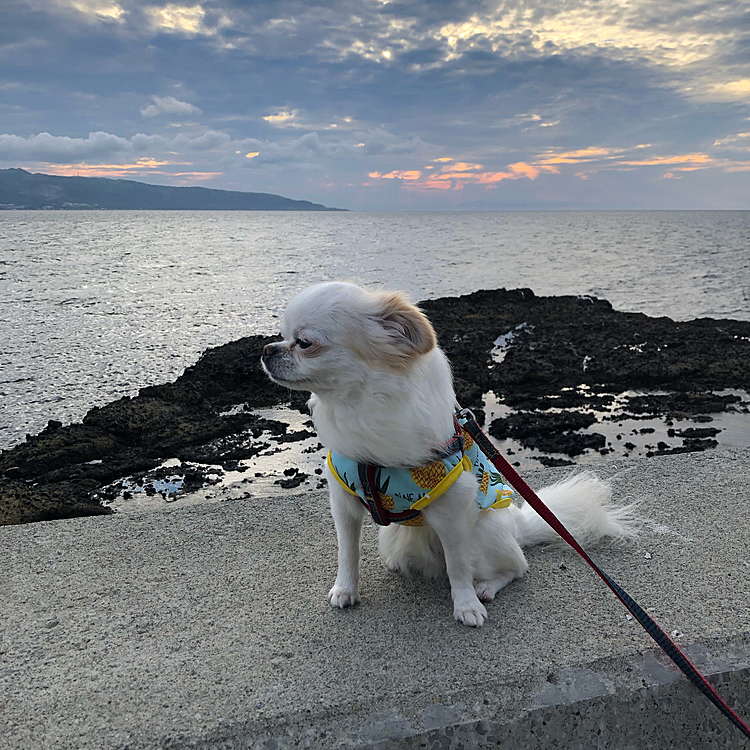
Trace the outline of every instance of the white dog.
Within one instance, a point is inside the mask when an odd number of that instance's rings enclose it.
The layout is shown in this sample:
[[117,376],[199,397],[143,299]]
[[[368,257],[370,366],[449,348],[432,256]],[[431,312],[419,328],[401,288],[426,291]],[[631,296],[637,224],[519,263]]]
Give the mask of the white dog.
[[[529,506],[517,507],[498,489],[498,500],[482,510],[476,498],[488,493],[470,469],[454,417],[457,406],[448,359],[437,345],[434,330],[425,316],[399,292],[368,292],[353,284],[334,282],[310,287],[292,299],[284,314],[281,342],[266,346],[262,358],[264,369],[273,381],[290,388],[312,391],[309,404],[319,438],[342,464],[329,463],[327,470],[331,508],[338,536],[338,576],[327,597],[333,606],[343,608],[359,602],[360,533],[368,508],[378,522],[378,513],[388,516],[394,502],[380,474],[380,467],[393,467],[422,486],[418,467],[434,466],[445,482],[425,494],[391,489],[391,495],[418,501],[394,517],[403,521],[380,527],[380,551],[390,568],[432,577],[448,573],[456,619],[466,625],[481,626],[488,616],[481,600],[490,601],[506,584],[524,574],[528,566],[521,547],[560,539]],[[544,501],[582,544],[593,543],[605,536],[620,538],[633,535],[632,510],[609,506],[610,489],[592,474],[580,474],[539,492]],[[454,456],[442,470],[442,458],[453,450]],[[376,499],[356,497],[364,488]]]

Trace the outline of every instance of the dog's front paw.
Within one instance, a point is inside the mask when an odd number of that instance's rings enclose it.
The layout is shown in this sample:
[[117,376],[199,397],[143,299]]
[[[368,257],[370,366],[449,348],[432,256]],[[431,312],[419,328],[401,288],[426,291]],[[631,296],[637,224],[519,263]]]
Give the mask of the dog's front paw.
[[339,585],[334,585],[327,595],[327,599],[333,607],[344,608],[356,605],[360,600],[359,594],[356,589],[352,589]]
[[472,598],[468,597],[460,601],[458,600],[454,602],[454,616],[456,620],[467,626],[476,627],[482,626],[487,621],[487,612],[485,608],[476,596]]

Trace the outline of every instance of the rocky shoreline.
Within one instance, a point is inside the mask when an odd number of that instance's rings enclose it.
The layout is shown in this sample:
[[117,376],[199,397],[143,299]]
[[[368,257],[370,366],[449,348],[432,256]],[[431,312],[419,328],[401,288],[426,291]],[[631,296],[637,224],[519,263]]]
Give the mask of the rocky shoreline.
[[[615,311],[607,301],[588,297],[536,297],[530,289],[500,290],[421,302],[436,329],[440,343],[452,361],[458,399],[483,420],[491,402],[498,407],[486,415],[491,436],[506,442],[511,455],[521,447],[538,452],[533,458],[548,464],[572,462],[565,458],[593,452],[614,454],[616,444],[628,455],[630,439],[624,431],[609,439],[599,428],[607,422],[621,426],[625,420],[661,420],[667,432],[646,455],[714,448],[721,429],[712,424],[718,414],[744,415],[750,428],[746,391],[750,390],[750,321],[702,319],[685,322]],[[54,420],[39,434],[0,454],[0,525],[113,512],[100,502],[113,492],[123,492],[123,479],[149,476],[145,492],[160,493],[153,472],[161,471],[182,494],[217,482],[217,472],[247,471],[247,460],[286,443],[303,442],[305,454],[317,448],[311,424],[304,417],[298,426],[256,411],[284,405],[303,412],[307,394],[291,392],[268,381],[259,365],[259,351],[275,337],[251,336],[208,350],[173,383],[141,389],[135,398],[123,398],[88,412],[81,423],[64,426]],[[316,478],[292,465],[276,483],[291,490]],[[654,433],[653,426],[630,432]],[[168,471],[160,470],[165,461],[172,461]]]

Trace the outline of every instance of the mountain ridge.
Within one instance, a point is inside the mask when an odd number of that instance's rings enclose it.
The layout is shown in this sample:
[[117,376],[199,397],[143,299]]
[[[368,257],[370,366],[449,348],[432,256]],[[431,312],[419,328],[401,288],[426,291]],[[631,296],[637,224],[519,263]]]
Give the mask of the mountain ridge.
[[184,187],[155,185],[132,180],[92,177],[71,177],[34,173],[18,168],[0,169],[0,209],[63,210],[270,210],[297,211],[343,211],[305,200],[296,200],[275,194],[224,190],[194,186]]

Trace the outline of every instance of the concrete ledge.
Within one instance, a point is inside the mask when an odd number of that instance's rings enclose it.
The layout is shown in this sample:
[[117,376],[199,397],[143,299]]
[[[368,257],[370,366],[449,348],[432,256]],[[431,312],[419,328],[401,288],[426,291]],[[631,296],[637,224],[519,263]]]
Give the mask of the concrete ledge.
[[[453,623],[447,585],[404,579],[386,570],[376,556],[376,529],[365,529],[361,606],[349,611],[331,611],[324,598],[335,573],[335,537],[324,494],[238,501],[133,515],[85,518],[0,528],[0,749],[251,748],[663,748],[744,748],[742,736],[656,651],[651,640],[572,551],[563,548],[531,549],[529,575],[508,587],[488,608],[490,619],[484,629],[470,630]],[[750,707],[750,450],[721,451],[599,464],[597,474],[612,478],[617,502],[640,500],[648,523],[639,544],[596,549],[593,556],[668,632],[679,631],[679,642],[747,720]],[[567,473],[560,469],[534,472],[527,477],[537,487]]]

